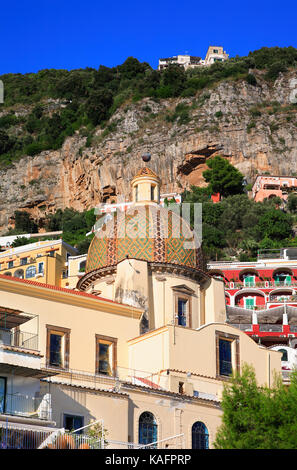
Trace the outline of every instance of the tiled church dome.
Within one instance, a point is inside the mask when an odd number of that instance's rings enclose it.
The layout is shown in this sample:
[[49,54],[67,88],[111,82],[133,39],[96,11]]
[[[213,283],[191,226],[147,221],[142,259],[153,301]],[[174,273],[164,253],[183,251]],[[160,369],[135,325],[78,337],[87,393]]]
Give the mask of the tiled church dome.
[[[177,214],[157,204],[143,204],[130,207],[125,213],[115,212],[113,218],[107,222],[95,236],[89,248],[87,259],[86,273],[108,266],[113,266],[127,258],[131,258],[153,262],[165,263],[193,268],[201,268],[199,257],[200,250],[195,249],[194,236],[186,222]],[[139,233],[135,237],[137,229]]]

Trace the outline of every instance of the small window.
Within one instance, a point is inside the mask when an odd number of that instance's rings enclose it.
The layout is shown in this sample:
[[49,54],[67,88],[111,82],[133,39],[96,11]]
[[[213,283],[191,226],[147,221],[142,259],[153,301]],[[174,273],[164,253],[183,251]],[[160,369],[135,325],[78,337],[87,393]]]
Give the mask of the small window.
[[219,379],[226,379],[232,375],[233,371],[240,372],[240,365],[239,342],[239,337],[225,332],[216,331],[216,374]]
[[135,188],[135,200],[137,203],[138,199],[138,185],[136,185]]
[[77,428],[79,431],[75,433],[78,434],[82,434],[84,430],[80,429],[84,426],[84,419],[82,416],[78,416],[74,415],[64,414],[64,426],[65,430],[70,431],[75,431]]
[[244,300],[245,304],[245,308],[247,309],[251,309],[253,310],[255,306],[255,301],[254,297],[248,297],[250,298],[245,298]]
[[244,286],[247,287],[254,287],[255,285],[255,276],[253,275],[246,275],[244,278]]
[[219,374],[224,376],[228,376],[232,375],[232,358],[231,341],[219,338]]
[[23,265],[27,264],[28,262],[28,258],[26,257],[22,258],[21,257],[21,261],[20,264]]
[[26,279],[35,277],[36,275],[36,267],[34,266],[29,266],[26,270]]
[[81,261],[79,265],[79,272],[85,272],[86,266],[86,260],[82,261]]
[[48,252],[48,256],[53,257],[54,257],[55,253],[55,250],[50,251]]
[[5,413],[6,397],[6,377],[0,377],[0,413]]
[[183,298],[178,298],[178,317],[177,321],[178,325],[183,326],[187,326],[187,308],[188,300],[187,300]]
[[44,274],[44,262],[39,262],[38,265],[38,274]]
[[8,269],[9,269],[13,268],[14,264],[14,262],[12,261],[8,261]]
[[117,358],[116,353],[117,355],[117,340],[118,339],[99,335],[96,335],[96,373],[110,376],[114,376],[116,374]]
[[49,366],[68,369],[69,365],[69,346],[70,330],[65,328],[51,326],[47,326],[47,362]]
[[153,185],[151,185],[151,201],[154,201],[155,199],[155,188],[157,188]]
[[179,382],[179,394],[185,394],[185,383],[183,382]]
[[283,363],[283,361],[287,362],[288,360],[288,354],[287,350],[283,349],[278,349],[279,352],[282,352],[282,356],[281,360]]
[[174,293],[175,317],[175,324],[179,326],[187,327],[191,328],[192,322],[191,314],[192,312],[192,291],[184,286],[177,286],[173,288]]

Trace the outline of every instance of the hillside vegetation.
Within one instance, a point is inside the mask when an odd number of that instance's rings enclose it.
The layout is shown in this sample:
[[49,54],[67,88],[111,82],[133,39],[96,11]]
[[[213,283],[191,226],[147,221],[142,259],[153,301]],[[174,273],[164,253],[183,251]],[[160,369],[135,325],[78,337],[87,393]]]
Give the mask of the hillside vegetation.
[[[250,85],[257,86],[257,80],[252,71],[262,70],[264,79],[268,82],[274,81],[280,73],[297,66],[297,49],[292,47],[284,48],[265,48],[252,52],[246,57],[235,57],[224,63],[218,62],[209,67],[203,67],[186,71],[182,68],[174,65],[160,72],[152,69],[148,63],[140,63],[137,59],[130,57],[121,65],[110,68],[101,65],[98,70],[89,68],[69,71],[65,70],[42,70],[37,73],[19,74],[8,74],[0,76],[4,84],[5,94],[4,104],[0,104],[0,165],[4,167],[25,155],[33,156],[44,150],[60,149],[66,137],[78,132],[87,138],[86,146],[90,146],[95,127],[100,126],[108,131],[117,124],[108,122],[118,108],[126,102],[136,102],[147,96],[157,101],[164,99],[178,97],[195,97],[200,91],[211,87],[223,80],[246,80]],[[180,122],[187,122],[187,109],[176,109]],[[177,116],[168,114],[167,119],[174,120]]]

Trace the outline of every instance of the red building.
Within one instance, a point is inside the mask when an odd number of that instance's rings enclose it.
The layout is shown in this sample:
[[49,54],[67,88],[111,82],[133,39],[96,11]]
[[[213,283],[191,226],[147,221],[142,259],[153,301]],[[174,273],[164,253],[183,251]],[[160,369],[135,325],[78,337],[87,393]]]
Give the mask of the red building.
[[225,284],[225,291],[228,322],[241,329],[258,341],[268,346],[276,344],[284,344],[292,346],[297,342],[297,247],[277,250],[259,250],[257,262],[242,262],[232,261],[210,262],[208,266],[209,272],[214,276],[221,279]]

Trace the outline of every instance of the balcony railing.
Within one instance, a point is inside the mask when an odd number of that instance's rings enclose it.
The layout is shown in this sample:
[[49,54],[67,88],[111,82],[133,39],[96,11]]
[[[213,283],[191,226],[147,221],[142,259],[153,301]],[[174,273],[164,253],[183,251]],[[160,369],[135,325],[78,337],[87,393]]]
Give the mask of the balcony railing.
[[285,296],[283,297],[275,295],[271,295],[273,296],[270,296],[269,302],[281,303],[296,302],[297,302],[297,295],[291,296]]
[[278,332],[278,333],[283,331],[283,327],[282,325],[270,324],[260,324],[259,327],[259,331],[262,332]]
[[286,288],[297,287],[297,281],[294,280],[290,282],[286,281],[282,281],[271,280],[267,281],[257,281],[242,282],[234,281],[236,282],[230,281],[226,282],[226,288],[229,289],[233,289],[254,288],[273,288],[284,287]]
[[232,323],[232,326],[241,330],[242,331],[252,331],[252,324],[236,324]]
[[0,328],[0,348],[2,345],[9,346],[13,346],[26,349],[38,350],[38,335],[30,332],[18,331],[13,331],[6,329]]
[[49,394],[39,397],[28,396],[19,394],[6,394],[1,396],[0,397],[0,414],[6,414],[16,416],[38,418],[44,420],[51,420],[51,398]]

